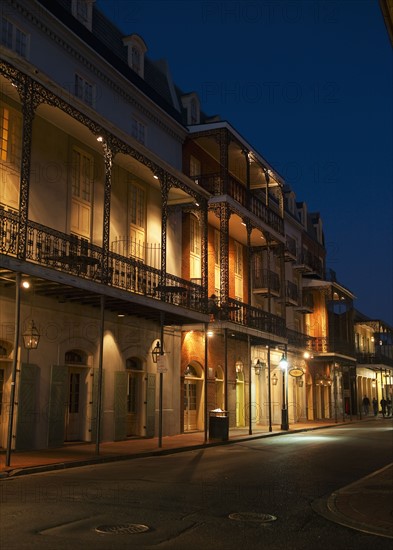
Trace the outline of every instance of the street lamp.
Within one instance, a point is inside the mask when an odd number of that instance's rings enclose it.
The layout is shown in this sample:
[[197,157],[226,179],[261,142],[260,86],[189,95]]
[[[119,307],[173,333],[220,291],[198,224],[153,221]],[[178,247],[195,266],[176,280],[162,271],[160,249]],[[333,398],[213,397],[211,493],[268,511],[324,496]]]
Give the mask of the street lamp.
[[28,328],[26,330],[23,334],[24,347],[28,350],[33,349],[37,349],[40,337],[40,335],[36,326],[35,325],[33,319],[29,324]]
[[282,405],[281,428],[283,430],[289,430],[288,411],[288,382],[287,378],[288,374],[288,362],[284,353],[283,352],[279,365],[283,372],[283,384]]
[[158,362],[158,358],[161,354],[160,343],[161,342],[157,341],[156,345],[152,350],[151,355],[152,353],[152,357],[153,363],[157,363]]

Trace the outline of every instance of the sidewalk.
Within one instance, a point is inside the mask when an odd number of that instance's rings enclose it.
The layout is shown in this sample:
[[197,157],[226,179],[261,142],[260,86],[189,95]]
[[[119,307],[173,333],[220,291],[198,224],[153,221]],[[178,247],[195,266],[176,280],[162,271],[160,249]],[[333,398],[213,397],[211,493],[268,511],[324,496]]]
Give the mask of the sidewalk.
[[[251,435],[248,429],[230,429],[228,441],[205,441],[203,433],[199,432],[163,437],[161,447],[158,446],[158,439],[129,439],[125,441],[101,443],[99,447],[99,454],[96,453],[96,445],[92,443],[69,443],[59,448],[11,453],[10,467],[5,467],[6,457],[5,451],[0,451],[0,480],[13,478],[17,476],[94,464],[169,454],[219,445],[224,445],[246,440],[277,436],[285,434],[316,430],[336,426],[349,426],[361,421],[356,419],[336,423],[329,421],[312,422],[291,424],[289,431],[282,431],[279,426],[274,426],[271,433],[265,427],[253,429]],[[320,501],[313,506],[314,510],[331,521],[368,533],[393,539],[393,463],[385,468],[333,493],[328,500]],[[391,423],[391,419],[376,419],[369,417],[360,422],[369,422]]]

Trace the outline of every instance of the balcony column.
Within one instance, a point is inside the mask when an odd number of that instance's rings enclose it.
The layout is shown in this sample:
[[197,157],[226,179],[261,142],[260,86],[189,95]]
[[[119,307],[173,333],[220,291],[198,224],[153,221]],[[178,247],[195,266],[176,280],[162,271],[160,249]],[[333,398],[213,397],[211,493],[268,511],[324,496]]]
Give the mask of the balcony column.
[[112,171],[113,159],[116,153],[110,143],[110,139],[100,136],[96,139],[102,143],[104,158],[105,173],[104,190],[103,219],[102,248],[102,257],[101,272],[103,281],[108,281],[109,275],[109,263],[110,241],[110,219],[111,199]]
[[220,303],[222,304],[228,302],[229,292],[229,229],[230,209],[226,203],[221,203],[219,206],[219,210],[218,214],[220,219],[220,287]]
[[17,86],[22,105],[22,114],[23,118],[22,127],[22,152],[20,176],[19,213],[18,258],[24,259],[26,255],[27,227],[28,217],[30,181],[31,159],[32,140],[33,120],[37,109],[42,100],[38,94],[34,91],[34,81],[24,75],[22,83]]
[[268,208],[269,205],[269,187],[270,177],[268,173],[268,169],[265,167],[263,167],[263,168],[266,184],[265,203]]
[[252,256],[251,237],[252,227],[251,223],[247,218],[246,222],[247,240],[247,267],[248,271],[247,278],[247,298],[248,304],[250,307],[252,300]]
[[220,129],[218,138],[219,146],[220,173],[221,186],[220,194],[226,194],[228,185],[228,177],[229,155],[229,149],[230,137],[228,131],[225,129]]
[[246,164],[246,178],[247,198],[247,202],[246,206],[249,211],[250,209],[250,189],[251,185],[250,168],[250,153],[246,150],[242,150],[242,154],[244,155]]
[[201,251],[201,284],[205,294],[206,294],[205,299],[207,298],[208,280],[208,207],[207,200],[199,198],[201,209],[201,232],[202,236]]
[[[161,264],[160,285],[164,286],[166,278],[166,267],[167,237],[168,204],[168,198],[169,192],[171,185],[167,176],[166,172],[161,172],[157,175],[161,185],[162,208],[161,231]],[[165,299],[164,295],[162,299]]]

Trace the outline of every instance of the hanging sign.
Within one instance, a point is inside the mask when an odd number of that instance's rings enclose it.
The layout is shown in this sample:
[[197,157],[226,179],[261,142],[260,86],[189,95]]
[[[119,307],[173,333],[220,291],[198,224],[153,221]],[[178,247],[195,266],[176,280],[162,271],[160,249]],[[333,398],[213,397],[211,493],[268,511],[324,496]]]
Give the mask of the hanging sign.
[[168,370],[166,359],[166,356],[164,355],[159,355],[157,359],[157,372],[160,373],[166,373]]
[[289,374],[294,377],[299,377],[303,376],[304,373],[302,369],[300,368],[294,367],[289,370]]

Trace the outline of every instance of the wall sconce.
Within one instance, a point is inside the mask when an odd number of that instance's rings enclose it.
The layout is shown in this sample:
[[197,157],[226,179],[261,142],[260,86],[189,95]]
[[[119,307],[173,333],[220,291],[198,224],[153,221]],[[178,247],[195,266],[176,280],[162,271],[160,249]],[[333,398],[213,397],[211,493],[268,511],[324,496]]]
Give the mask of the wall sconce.
[[235,364],[235,366],[236,374],[243,371],[243,364],[239,359]]
[[153,362],[156,363],[158,362],[158,358],[161,354],[160,342],[158,341],[157,340],[156,344],[151,353]]
[[271,379],[271,382],[273,386],[276,386],[278,382],[277,374],[275,373],[274,373]]
[[192,374],[192,372],[189,365],[188,364],[184,372],[184,376],[190,376],[188,375]]
[[304,383],[304,381],[302,377],[298,377],[297,379],[297,383],[298,387],[303,387]]
[[23,334],[24,347],[29,350],[32,349],[37,349],[40,338],[40,335],[37,328],[36,327],[33,320],[31,320],[28,327],[26,330]]
[[261,369],[266,367],[266,363],[264,362],[262,362],[258,359],[255,365],[254,366],[255,373],[258,377],[260,375],[261,371]]

